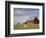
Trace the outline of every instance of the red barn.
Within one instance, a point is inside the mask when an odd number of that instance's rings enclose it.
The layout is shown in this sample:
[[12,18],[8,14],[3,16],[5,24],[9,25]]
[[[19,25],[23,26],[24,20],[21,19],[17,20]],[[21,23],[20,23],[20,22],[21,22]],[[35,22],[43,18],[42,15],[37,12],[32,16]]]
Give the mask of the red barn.
[[39,24],[39,19],[37,17],[33,18],[32,17],[30,18],[26,21],[23,23],[26,24],[30,23]]

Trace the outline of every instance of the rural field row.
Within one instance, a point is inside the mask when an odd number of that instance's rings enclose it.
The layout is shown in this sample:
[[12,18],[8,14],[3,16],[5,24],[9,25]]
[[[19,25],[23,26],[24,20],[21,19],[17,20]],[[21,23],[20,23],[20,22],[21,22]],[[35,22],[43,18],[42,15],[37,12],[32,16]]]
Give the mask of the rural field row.
[[15,31],[17,29],[39,29],[39,24],[16,24],[14,27]]

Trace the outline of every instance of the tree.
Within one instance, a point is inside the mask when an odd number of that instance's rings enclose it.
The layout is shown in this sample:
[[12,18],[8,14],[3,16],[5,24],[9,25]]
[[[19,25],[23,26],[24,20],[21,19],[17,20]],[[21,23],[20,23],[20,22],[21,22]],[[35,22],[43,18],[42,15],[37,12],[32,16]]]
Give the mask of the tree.
[[18,24],[20,24],[19,22]]
[[35,24],[39,24],[39,19],[36,17],[35,16],[34,22]]

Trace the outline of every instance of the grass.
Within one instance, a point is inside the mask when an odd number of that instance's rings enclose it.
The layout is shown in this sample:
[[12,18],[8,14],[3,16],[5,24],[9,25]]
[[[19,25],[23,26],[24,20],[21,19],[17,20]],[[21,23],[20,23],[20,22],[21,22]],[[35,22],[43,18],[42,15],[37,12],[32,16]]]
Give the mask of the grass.
[[18,24],[14,25],[14,30],[19,29],[39,29],[39,24]]

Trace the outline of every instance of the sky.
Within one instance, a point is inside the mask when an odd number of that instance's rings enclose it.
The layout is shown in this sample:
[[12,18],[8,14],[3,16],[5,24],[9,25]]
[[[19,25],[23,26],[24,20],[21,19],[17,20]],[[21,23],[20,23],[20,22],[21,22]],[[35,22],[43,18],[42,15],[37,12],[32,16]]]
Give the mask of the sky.
[[38,17],[39,19],[39,9],[35,9],[29,8],[14,8],[14,21],[15,25],[17,23],[22,23],[26,21],[27,19],[27,18],[31,17],[35,16],[33,17]]

